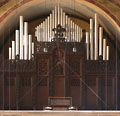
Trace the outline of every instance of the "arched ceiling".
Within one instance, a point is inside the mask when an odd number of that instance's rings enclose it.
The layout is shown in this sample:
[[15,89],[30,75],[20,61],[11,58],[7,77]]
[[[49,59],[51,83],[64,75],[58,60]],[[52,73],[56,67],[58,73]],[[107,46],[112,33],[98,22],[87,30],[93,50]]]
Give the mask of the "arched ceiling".
[[15,28],[18,24],[19,20],[19,16],[22,15],[24,16],[25,20],[29,21],[30,20],[42,15],[49,14],[56,4],[57,6],[58,2],[68,14],[72,14],[82,18],[85,19],[94,18],[94,14],[95,12],[99,14],[99,21],[100,23],[108,33],[114,41],[117,32],[117,39],[120,39],[119,37],[120,33],[120,10],[120,1],[118,0],[10,0],[9,2],[5,3],[0,9],[0,38],[3,34],[4,31],[4,36],[6,36],[6,38],[9,31],[7,30],[14,30]]

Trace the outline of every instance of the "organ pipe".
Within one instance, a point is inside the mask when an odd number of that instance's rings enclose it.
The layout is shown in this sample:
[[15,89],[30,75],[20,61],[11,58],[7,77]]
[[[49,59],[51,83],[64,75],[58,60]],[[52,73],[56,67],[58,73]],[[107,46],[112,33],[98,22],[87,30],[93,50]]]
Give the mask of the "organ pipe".
[[43,36],[44,40],[42,41],[46,41],[46,35],[45,30],[46,24],[44,20],[43,25]]
[[[52,14],[52,28],[55,28],[55,11],[53,9]],[[52,32],[52,36],[54,37],[54,32]]]
[[13,59],[12,58],[12,49],[13,48],[9,47],[9,60]]
[[23,59],[23,16],[20,16],[20,59]]
[[106,60],[106,39],[103,39],[103,60]]
[[46,26],[45,24],[45,38],[47,39],[45,39],[47,43],[48,39],[48,20],[46,18],[45,22]]
[[93,60],[94,60],[94,56],[93,49],[94,45],[93,47],[94,43],[93,38],[93,19],[90,19],[90,59]]
[[50,14],[50,38],[52,38],[52,14]]
[[106,56],[106,60],[109,60],[109,51],[110,47],[108,45],[107,47],[107,51]]
[[75,40],[77,43],[77,25],[75,23]]
[[71,33],[70,38],[71,43],[72,42],[73,36],[73,25],[71,20],[70,25],[70,35]]
[[58,24],[60,24],[60,5],[58,3]]
[[41,25],[39,25],[39,30],[38,28],[39,31],[38,36],[38,40],[40,43],[40,38],[41,36],[40,31]]
[[66,21],[65,25],[66,29],[65,36],[68,37],[67,34],[68,36],[68,16],[66,14],[66,19],[65,17]]
[[40,41],[43,41],[43,23],[41,23],[41,37]]
[[50,41],[50,17],[48,17],[48,31],[47,29],[48,35],[48,41]]
[[82,40],[83,36],[83,34],[82,30],[84,29],[80,28],[80,35],[81,39],[80,42]]
[[77,42],[79,42],[79,28],[77,24],[77,31],[76,29],[77,35]]
[[28,23],[26,22],[24,22],[24,59],[27,60],[28,58]]
[[32,56],[32,35],[29,35],[29,58],[27,59],[31,60]]
[[65,12],[63,12],[63,26],[65,29],[65,21],[66,23],[65,18]]
[[89,59],[89,32],[86,32],[86,46],[87,48],[86,47],[87,51],[86,53],[88,54],[86,54],[87,58],[88,61]]
[[98,60],[98,14],[95,14],[95,60]]
[[99,27],[99,56],[102,56],[102,49],[103,37],[103,28],[101,27]]
[[55,5],[55,29],[57,26],[57,7]]
[[67,38],[68,38],[70,42],[71,38],[70,40],[71,36],[71,28],[70,23],[71,25],[70,18],[68,18],[68,31]]
[[81,40],[81,28],[79,26],[79,43]]
[[63,9],[61,7],[61,26],[63,26]]
[[12,41],[12,60],[15,60],[15,41]]
[[34,43],[32,41],[32,55],[34,55]]
[[72,42],[76,41],[75,40],[75,24],[76,23],[72,22],[73,26],[73,30],[72,28],[73,34],[72,32],[73,36],[72,39],[73,37]]
[[19,55],[19,46],[20,48],[19,43],[19,30],[16,30],[15,40],[16,44],[16,55]]

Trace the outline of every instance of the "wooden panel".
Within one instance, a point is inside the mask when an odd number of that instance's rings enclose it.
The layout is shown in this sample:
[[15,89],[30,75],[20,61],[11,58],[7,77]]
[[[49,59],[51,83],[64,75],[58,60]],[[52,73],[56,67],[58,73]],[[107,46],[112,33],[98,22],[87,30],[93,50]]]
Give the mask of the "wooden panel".
[[31,83],[31,77],[23,77],[25,78],[21,78],[21,86],[22,84],[21,89],[21,94],[20,101],[19,101],[21,104],[21,109],[30,109],[32,105],[32,90],[31,86],[32,88]]
[[87,94],[87,103],[88,109],[92,109],[93,107],[93,110],[96,106],[96,99],[98,99],[98,94],[96,90],[96,78],[90,78],[92,79],[88,78],[86,81],[87,91],[86,90]]
[[38,84],[37,95],[37,109],[43,109],[43,106],[47,106],[48,104],[49,88],[48,82],[49,80],[47,77],[45,80],[44,78],[42,82],[42,80],[38,82],[41,82]]
[[42,58],[38,60],[38,76],[44,75],[42,76],[48,76],[49,72],[49,60],[45,58]]
[[71,82],[71,94],[73,106],[77,106],[78,110],[80,107],[81,101],[81,97],[82,91],[81,93],[81,88],[80,83],[81,85],[80,79],[72,79]]
[[65,97],[65,78],[56,77],[55,79],[54,77],[54,96],[59,97]]

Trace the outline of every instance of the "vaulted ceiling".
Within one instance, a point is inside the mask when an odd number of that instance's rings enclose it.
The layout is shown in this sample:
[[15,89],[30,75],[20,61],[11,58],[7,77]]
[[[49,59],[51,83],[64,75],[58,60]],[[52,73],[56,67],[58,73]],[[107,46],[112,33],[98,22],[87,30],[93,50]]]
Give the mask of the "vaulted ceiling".
[[[94,19],[94,14],[96,11],[99,15],[99,19],[100,24],[101,24],[112,39],[115,40],[116,37],[119,41],[120,31],[120,0],[0,0],[0,39],[2,38],[3,34],[3,32],[6,39],[9,32],[8,30],[11,30],[11,33],[15,28],[17,24],[18,26],[19,16],[22,15],[26,18],[24,19],[30,21],[28,20],[34,19],[39,16],[43,16],[46,15],[51,12],[55,5],[57,5],[59,2],[60,4],[68,14],[71,14],[71,16],[75,16],[80,17],[89,21],[89,18],[93,17]],[[0,45],[2,45],[1,43],[0,41]]]

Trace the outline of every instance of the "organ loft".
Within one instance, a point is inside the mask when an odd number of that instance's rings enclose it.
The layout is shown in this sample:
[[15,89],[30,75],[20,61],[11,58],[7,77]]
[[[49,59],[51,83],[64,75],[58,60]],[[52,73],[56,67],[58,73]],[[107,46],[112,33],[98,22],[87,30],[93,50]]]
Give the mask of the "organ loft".
[[[8,34],[8,38],[9,42],[2,49],[0,56],[0,110],[63,110],[115,110],[117,105],[117,109],[120,109],[120,90],[120,72],[119,51],[117,43],[116,35],[112,38],[116,40],[114,42],[107,29],[104,25],[100,13],[94,12],[92,17],[87,18],[87,28],[88,29],[84,28],[86,24],[80,24],[78,20],[71,17],[68,9],[64,7],[60,4],[55,4],[51,9],[47,15],[43,18],[34,23],[31,24],[25,16],[20,15],[15,17],[18,21],[16,28],[13,35]],[[4,34],[3,36],[2,36],[4,41]],[[29,24],[31,28],[30,31]],[[5,44],[5,41],[2,43]]]

